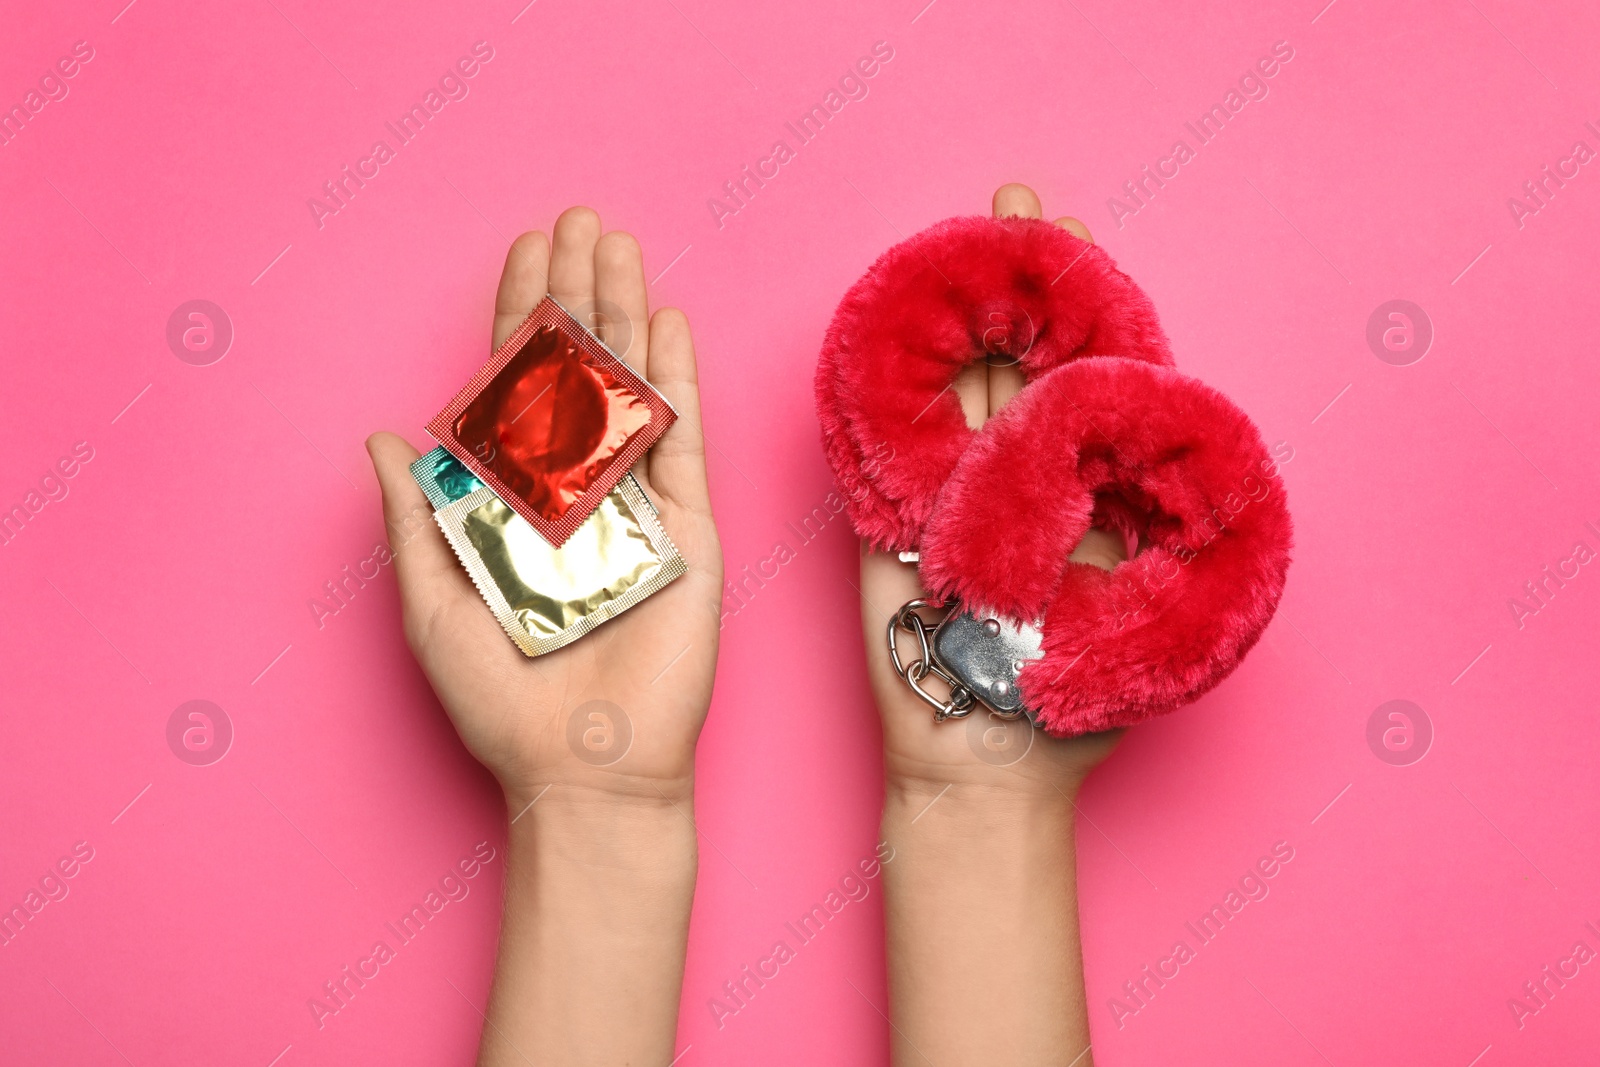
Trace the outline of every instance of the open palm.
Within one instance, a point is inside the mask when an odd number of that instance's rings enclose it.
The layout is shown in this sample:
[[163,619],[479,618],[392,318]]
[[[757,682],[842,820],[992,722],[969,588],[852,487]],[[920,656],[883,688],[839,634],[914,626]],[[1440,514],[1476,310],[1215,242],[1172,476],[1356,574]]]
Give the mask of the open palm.
[[525,658],[507,638],[431,518],[431,508],[407,469],[419,452],[397,434],[377,433],[367,443],[382,490],[385,519],[394,547],[406,639],[468,749],[497,776],[514,811],[532,803],[549,787],[669,801],[687,799],[692,790],[694,746],[709,704],[718,645],[722,560],[707,489],[694,353],[686,317],[674,308],[649,313],[641,251],[635,239],[622,231],[603,234],[596,212],[577,206],[559,216],[550,241],[539,231],[519,236],[510,250],[497,291],[491,349],[497,348],[547,293],[584,320],[631,366],[667,397],[680,417],[632,472],[660,512],[660,522],[687,561],[686,575],[574,644],[534,659]]

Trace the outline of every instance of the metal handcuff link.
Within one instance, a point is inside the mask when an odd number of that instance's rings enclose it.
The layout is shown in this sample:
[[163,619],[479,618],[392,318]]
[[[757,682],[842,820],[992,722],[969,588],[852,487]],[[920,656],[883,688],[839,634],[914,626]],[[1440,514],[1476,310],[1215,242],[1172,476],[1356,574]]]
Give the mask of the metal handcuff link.
[[[1035,711],[1027,706],[1016,680],[1028,661],[1042,656],[1042,629],[1037,625],[992,616],[984,618],[953,603],[944,620],[933,626],[921,618],[916,609],[946,606],[920,598],[908,601],[888,621],[886,634],[888,650],[895,671],[917,696],[934,708],[936,722],[967,717],[980,703],[999,718],[1010,720],[1026,717],[1036,727],[1040,726]],[[897,635],[900,630],[916,636],[918,657],[906,663],[899,653]],[[951,690],[948,698],[941,700],[922,685],[931,674],[943,680]],[[900,553],[903,562],[916,562],[915,553]]]

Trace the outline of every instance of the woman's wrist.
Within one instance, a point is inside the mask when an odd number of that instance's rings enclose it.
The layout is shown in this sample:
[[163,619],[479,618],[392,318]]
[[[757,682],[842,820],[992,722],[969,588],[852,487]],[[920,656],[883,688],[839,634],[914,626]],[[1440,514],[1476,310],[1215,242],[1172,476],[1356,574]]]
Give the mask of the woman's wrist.
[[611,767],[600,767],[558,765],[515,772],[495,771],[507,810],[507,819],[515,819],[539,805],[574,817],[612,811],[687,810],[692,807],[694,791],[692,755],[684,773],[667,778],[623,773]]
[[558,782],[511,809],[500,954],[479,1064],[498,1066],[530,1062],[527,1055],[538,1049],[540,1063],[668,1063],[674,1055],[674,1036],[697,868],[692,802],[587,791]]
[[692,787],[674,797],[657,790],[619,792],[582,784],[555,782],[536,789],[506,790],[509,847],[536,856],[541,866],[603,869],[619,875],[633,875],[651,881],[685,878],[692,887],[697,852]]
[[942,786],[922,780],[889,780],[881,836],[893,852],[884,867],[884,899],[895,1063],[990,1064],[1002,1048],[1004,1062],[1084,1065],[1088,1031],[1084,1008],[1075,896],[1074,788],[1036,780],[1026,789],[968,780]]
[[925,826],[979,833],[999,831],[1018,822],[1061,822],[1070,832],[1080,780],[1033,779],[1026,783],[967,781],[940,783],[920,778],[907,778],[886,775],[883,821],[886,832],[891,827]]
[[[976,802],[1028,802],[1048,806],[1073,804],[1088,777],[1115,749],[1121,730],[1063,739],[1052,737],[1020,721],[1001,724],[1000,720],[935,724],[921,718],[908,722],[886,714],[884,771],[887,790],[893,794],[930,797],[948,789]],[[1000,744],[989,746],[991,734],[999,735]]]
[[938,806],[954,799],[954,806],[967,810],[995,809],[1029,811],[1044,814],[1063,809],[1071,812],[1090,768],[1033,767],[1028,769],[976,766],[947,774],[925,773],[922,768],[897,769],[892,760],[887,760],[885,770],[885,802],[913,805],[917,811],[937,798]]

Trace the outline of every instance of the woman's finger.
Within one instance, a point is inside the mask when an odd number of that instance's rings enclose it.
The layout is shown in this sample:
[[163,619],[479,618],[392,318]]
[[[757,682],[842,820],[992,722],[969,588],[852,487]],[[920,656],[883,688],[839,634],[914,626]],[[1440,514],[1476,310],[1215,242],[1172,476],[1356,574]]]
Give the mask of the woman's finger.
[[587,325],[591,321],[588,317],[592,310],[589,306],[594,301],[595,267],[595,249],[601,235],[601,223],[598,214],[588,207],[576,206],[564,211],[554,225],[549,275],[549,294]]
[[638,373],[646,376],[649,351],[648,301],[641,249],[636,239],[626,232],[614,231],[601,236],[595,250],[595,313],[590,322],[586,322],[616,354]]
[[498,348],[544,297],[547,291],[550,249],[548,240],[542,232],[527,232],[518,237],[509,249],[496,294],[491,351]]
[[1000,187],[994,195],[992,203],[994,217],[1013,217],[1042,218],[1042,207],[1038,196],[1030,187],[1017,183],[1010,183]]
[[[1000,410],[1007,402],[1025,387],[1025,380],[1015,358],[994,357],[988,360],[984,409],[985,416],[991,416]],[[994,217],[1013,217],[1042,218],[1042,207],[1038,197],[1030,187],[1012,182],[999,188],[994,195],[992,204]]]
[[441,694],[440,681],[460,672],[463,665],[473,663],[514,663],[523,659],[510,643],[500,639],[499,627],[432,517],[433,510],[408,468],[418,454],[404,439],[389,433],[377,433],[366,442],[382,490],[385,519],[401,600],[402,616],[409,645]]
[[679,417],[650,451],[648,466],[649,484],[660,494],[687,510],[708,515],[710,510],[695,355],[687,317],[675,308],[657,310],[649,323],[648,381],[671,402]]
[[1088,242],[1093,244],[1093,237],[1088,227],[1079,219],[1069,216],[1056,219],[1054,223],[1076,236]]
[[398,435],[382,432],[371,435],[366,444],[382,491],[384,519],[405,610],[427,612],[439,599],[450,596],[465,576],[432,516],[433,508],[410,473],[409,466],[418,456],[418,451]]

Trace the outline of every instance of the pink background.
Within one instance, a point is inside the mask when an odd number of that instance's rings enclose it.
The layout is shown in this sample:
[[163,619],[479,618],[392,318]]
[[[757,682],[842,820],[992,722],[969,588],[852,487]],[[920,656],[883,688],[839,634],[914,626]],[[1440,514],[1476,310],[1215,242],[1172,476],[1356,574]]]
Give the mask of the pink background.
[[[1079,831],[1087,975],[1097,1063],[1574,1064],[1600,1055],[1600,965],[1590,963],[1520,1028],[1507,1000],[1600,927],[1593,663],[1600,566],[1589,564],[1520,628],[1508,601],[1600,526],[1594,423],[1600,175],[1590,163],[1520,228],[1506,201],[1600,126],[1597,10],[1584,4],[1306,2],[1227,5],[844,3],[776,7],[705,0],[367,5],[103,1],[7,12],[0,103],[12,106],[80,39],[95,55],[0,153],[1,508],[19,504],[80,440],[94,456],[0,553],[6,741],[0,778],[0,904],[17,904],[79,840],[95,856],[0,954],[0,1049],[16,1064],[466,1063],[489,982],[503,856],[320,1031],[306,1003],[479,842],[503,843],[498,794],[461,747],[402,643],[389,569],[319,629],[307,602],[384,537],[363,436],[390,427],[424,445],[423,425],[486,355],[492,291],[509,238],[582,201],[643,241],[655,302],[687,309],[699,344],[713,488],[731,574],[789,542],[798,554],[726,627],[715,704],[700,750],[701,871],[680,1030],[681,1064],[878,1064],[887,1057],[879,884],[719,1030],[707,1002],[875,846],[880,789],[875,718],[862,681],[851,534],[841,520],[802,548],[790,530],[830,491],[810,401],[814,353],[837,298],[883,248],[942,217],[984,211],[998,183],[1032,183],[1053,215],[1076,213],[1157,302],[1183,368],[1225,390],[1295,456],[1284,468],[1299,547],[1279,616],[1243,668],[1196,707],[1134,731],[1085,792]],[[341,212],[318,228],[306,203],[479,40],[495,57]],[[1109,1002],[1280,840],[1295,856],[1224,932],[1120,1028]],[[1278,40],[1295,54],[1215,140],[1119,229],[1106,200],[1158,158]],[[745,208],[719,225],[706,202],[772,144],[879,40],[894,58]],[[1434,323],[1432,350],[1410,367],[1380,362],[1364,340],[1368,315],[1394,297],[1417,302]],[[237,336],[219,363],[192,367],[167,348],[168,315],[196,297],[224,307]],[[191,698],[223,707],[237,735],[222,762],[196,768],[167,748],[167,718]],[[1385,764],[1365,740],[1373,709],[1401,697],[1422,707],[1436,736],[1420,763]]]

